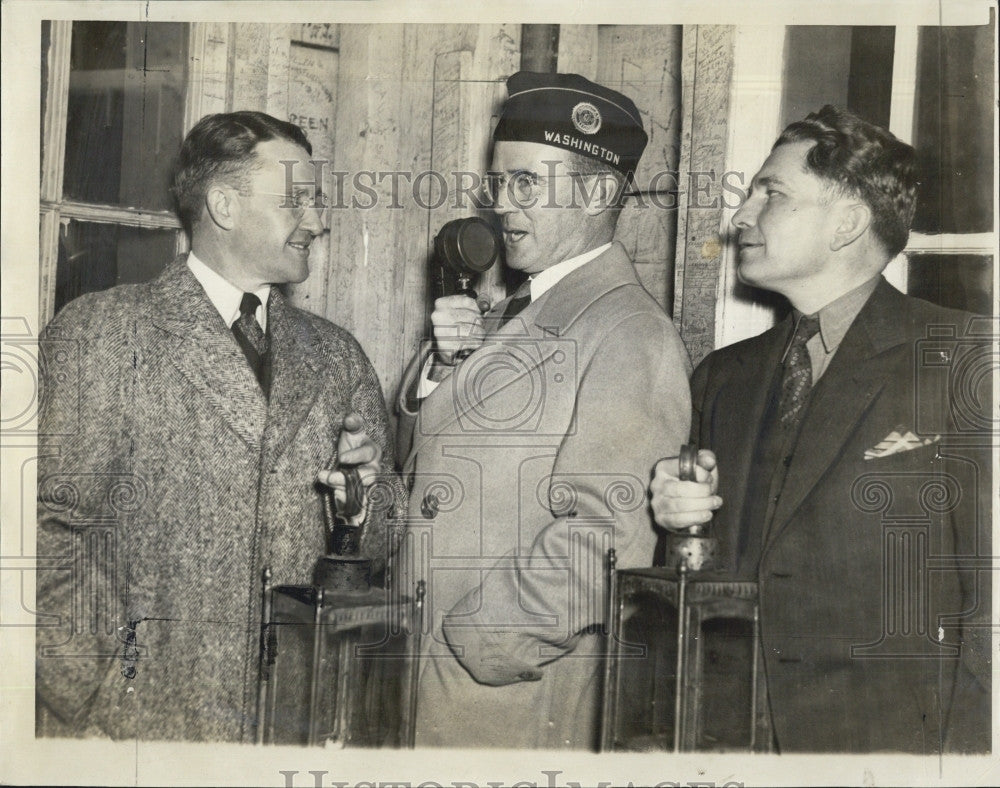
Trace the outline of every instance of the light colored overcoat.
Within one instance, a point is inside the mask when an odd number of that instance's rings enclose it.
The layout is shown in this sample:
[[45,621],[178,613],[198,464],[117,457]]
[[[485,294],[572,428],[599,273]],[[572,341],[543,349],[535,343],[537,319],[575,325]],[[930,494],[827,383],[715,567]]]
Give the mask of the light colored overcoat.
[[404,593],[412,593],[419,578],[427,581],[429,618],[417,707],[417,745],[488,747],[590,748],[595,745],[605,616],[605,561],[608,548],[615,548],[620,568],[651,564],[656,537],[648,512],[646,492],[651,467],[660,456],[674,454],[689,432],[688,357],[670,320],[640,284],[625,250],[617,245],[571,273],[500,329],[496,320],[507,304],[501,301],[488,318],[488,338],[421,405],[406,470],[411,479],[410,514],[401,561]]

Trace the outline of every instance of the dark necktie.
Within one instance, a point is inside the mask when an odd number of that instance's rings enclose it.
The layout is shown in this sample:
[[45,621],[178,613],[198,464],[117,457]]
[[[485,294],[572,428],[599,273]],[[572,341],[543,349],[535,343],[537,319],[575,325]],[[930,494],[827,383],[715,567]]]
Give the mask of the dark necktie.
[[516,290],[514,295],[508,303],[501,318],[499,325],[502,327],[521,311],[529,305],[531,301],[530,288],[530,280],[527,280]]
[[779,421],[785,430],[794,430],[801,420],[812,386],[812,375],[811,362],[806,344],[819,330],[819,318],[802,316],[799,320],[786,358],[782,380],[779,410]]
[[244,293],[240,305],[240,316],[234,323],[232,327],[233,334],[244,353],[250,366],[266,395],[269,394],[269,376],[266,372],[269,365],[268,352],[268,339],[254,315],[261,303],[260,299],[253,293]]

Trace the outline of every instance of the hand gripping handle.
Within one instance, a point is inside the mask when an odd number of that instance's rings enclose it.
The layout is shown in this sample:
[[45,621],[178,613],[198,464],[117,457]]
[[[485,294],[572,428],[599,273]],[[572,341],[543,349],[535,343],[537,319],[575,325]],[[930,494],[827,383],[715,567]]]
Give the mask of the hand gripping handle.
[[685,444],[681,446],[678,458],[679,466],[679,474],[678,478],[683,481],[696,481],[696,469],[698,453],[698,448],[693,444]]
[[360,514],[363,508],[364,496],[364,490],[358,469],[354,466],[345,466],[340,469],[344,475],[346,482],[346,499],[339,513],[342,518],[349,519]]

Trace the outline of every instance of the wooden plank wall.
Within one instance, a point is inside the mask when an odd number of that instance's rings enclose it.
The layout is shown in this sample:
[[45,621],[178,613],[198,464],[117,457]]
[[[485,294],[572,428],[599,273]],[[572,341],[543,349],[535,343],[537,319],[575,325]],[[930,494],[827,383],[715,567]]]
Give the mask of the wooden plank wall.
[[616,25],[599,27],[597,82],[627,94],[640,110],[649,140],[636,174],[636,184],[641,197],[630,202],[620,219],[617,234],[635,261],[640,280],[666,311],[672,310],[676,220],[676,194],[671,194],[676,178],[664,174],[677,172],[680,139],[681,31],[680,26],[633,26]]
[[[431,250],[434,234],[446,220],[472,213],[471,206],[455,208],[452,194],[446,204],[436,208],[435,191],[441,184],[434,176],[418,177],[421,172],[439,172],[452,191],[452,172],[485,170],[490,123],[504,94],[503,80],[519,67],[519,25],[346,25],[341,27],[337,118],[334,139],[334,168],[361,178],[377,196],[376,207],[330,211],[330,256],[326,317],[352,330],[371,358],[388,396],[393,397],[404,367],[424,334],[433,297],[429,291]],[[413,183],[422,186],[420,201],[413,195]],[[402,173],[399,177],[384,176],[376,183],[378,173]],[[358,199],[362,204],[372,201],[359,192]],[[485,289],[497,290],[494,277]],[[354,190],[348,184],[345,203]]]
[[676,273],[677,290],[674,296],[673,318],[695,365],[714,348],[716,316],[724,242],[720,233],[723,209],[719,180],[714,180],[705,194],[694,194],[691,185],[692,173],[713,173],[720,178],[725,169],[729,111],[733,66],[734,28],[730,26],[684,26],[683,37],[684,94],[680,103],[683,110],[683,130],[680,155],[681,195],[677,234]]
[[[634,259],[640,279],[647,289],[668,312],[673,308],[673,274],[677,215],[675,194],[666,192],[673,191],[679,155],[681,70],[681,28],[676,26],[584,25],[561,25],[559,31],[558,70],[577,73],[629,96],[639,109],[649,141],[636,174],[636,186],[642,194],[629,202],[620,219],[616,235]],[[649,193],[651,188],[657,190],[656,196]]]

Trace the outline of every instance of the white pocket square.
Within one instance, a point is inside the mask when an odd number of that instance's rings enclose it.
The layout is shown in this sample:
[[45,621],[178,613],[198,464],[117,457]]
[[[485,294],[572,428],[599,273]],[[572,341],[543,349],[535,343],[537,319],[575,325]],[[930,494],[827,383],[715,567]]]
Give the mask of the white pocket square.
[[940,434],[932,437],[921,437],[910,431],[894,430],[874,447],[866,450],[864,454],[864,460],[876,459],[911,450],[936,443],[940,440]]

